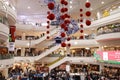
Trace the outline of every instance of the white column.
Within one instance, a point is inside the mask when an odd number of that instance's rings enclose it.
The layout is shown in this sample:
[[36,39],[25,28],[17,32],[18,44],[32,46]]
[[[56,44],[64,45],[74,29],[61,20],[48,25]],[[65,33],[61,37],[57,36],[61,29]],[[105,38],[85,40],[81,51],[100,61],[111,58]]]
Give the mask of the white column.
[[26,40],[25,39],[26,34],[24,33],[22,33],[22,40]]
[[98,65],[100,66],[100,74],[102,71],[104,66],[103,65],[103,64]]
[[104,50],[103,46],[101,45],[99,45],[99,49],[97,50],[101,51]]
[[3,75],[4,76],[6,77],[4,78],[8,78],[8,68],[5,68],[2,73]]
[[14,52],[15,55],[17,55],[17,52],[18,48],[16,48]]
[[66,49],[66,56],[69,55],[70,55],[70,47],[67,46]]
[[99,10],[97,13],[97,19],[100,19],[102,15]]
[[25,48],[21,48],[21,56],[24,56],[25,54]]

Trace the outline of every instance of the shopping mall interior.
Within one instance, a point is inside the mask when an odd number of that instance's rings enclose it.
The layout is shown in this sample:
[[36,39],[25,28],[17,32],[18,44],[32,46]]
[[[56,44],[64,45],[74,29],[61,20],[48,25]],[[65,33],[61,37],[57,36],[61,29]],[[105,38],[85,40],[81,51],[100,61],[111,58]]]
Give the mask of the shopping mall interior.
[[120,0],[0,0],[0,80],[120,80]]

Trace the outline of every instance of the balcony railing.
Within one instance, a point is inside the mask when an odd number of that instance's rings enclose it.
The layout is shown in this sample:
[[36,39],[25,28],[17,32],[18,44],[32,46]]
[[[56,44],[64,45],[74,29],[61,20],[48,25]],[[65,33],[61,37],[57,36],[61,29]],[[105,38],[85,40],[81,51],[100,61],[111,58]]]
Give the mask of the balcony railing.
[[108,34],[109,33],[113,33],[120,32],[120,23],[115,23],[117,24],[112,24],[108,25],[98,28],[97,33],[97,35]]
[[1,10],[12,16],[15,20],[17,16],[17,15],[15,10],[14,10],[12,5],[8,5],[6,4],[2,1],[0,1],[0,10]]
[[0,60],[9,59],[13,58],[15,56],[12,54],[0,54]]

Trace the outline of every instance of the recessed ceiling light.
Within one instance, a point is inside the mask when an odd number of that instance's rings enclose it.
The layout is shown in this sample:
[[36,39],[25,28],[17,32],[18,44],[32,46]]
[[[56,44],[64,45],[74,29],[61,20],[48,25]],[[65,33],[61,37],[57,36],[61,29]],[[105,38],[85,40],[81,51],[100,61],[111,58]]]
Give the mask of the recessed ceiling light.
[[89,2],[89,0],[86,0],[86,2]]
[[30,9],[32,7],[29,6],[26,8]]
[[90,10],[93,10],[93,8],[90,8]]
[[47,26],[49,24],[45,23],[41,23],[41,26]]
[[102,1],[101,4],[104,4],[104,1]]
[[72,1],[70,1],[70,4],[72,4]]
[[109,10],[112,11],[112,9]]
[[103,47],[108,47],[106,45]]
[[85,49],[87,49],[87,50],[91,48],[86,47]]
[[89,34],[85,34],[83,35],[87,35]]
[[74,42],[75,45],[79,44],[77,43],[79,42]]
[[72,6],[69,7],[72,8]]
[[120,6],[117,7],[120,8]]

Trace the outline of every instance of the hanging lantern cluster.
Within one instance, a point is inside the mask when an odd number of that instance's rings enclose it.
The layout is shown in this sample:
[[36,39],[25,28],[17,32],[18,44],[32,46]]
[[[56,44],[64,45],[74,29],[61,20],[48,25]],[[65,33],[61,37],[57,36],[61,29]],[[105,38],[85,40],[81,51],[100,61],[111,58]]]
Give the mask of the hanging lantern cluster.
[[83,27],[83,23],[82,25],[83,19],[83,10],[84,9],[80,8],[80,26],[81,30],[80,28],[80,34],[81,34],[79,38],[82,39],[83,39],[83,31],[84,33]]
[[[89,10],[85,12],[85,14],[87,17],[86,22],[85,22],[87,26],[90,26],[91,24],[91,20],[88,18],[91,16],[91,12]],[[91,6],[91,4],[88,0],[85,4],[85,6],[88,10]]]
[[[50,26],[50,21],[54,20],[55,18],[55,14],[49,11],[47,13],[47,20],[48,18],[47,24],[49,25],[46,26],[47,30],[46,32],[47,36],[47,40],[48,38],[49,40],[50,36],[48,36],[50,32],[49,30]],[[51,10],[51,11],[55,8],[55,4],[52,0],[51,2],[49,2],[47,6],[49,7],[47,8]]]
[[[68,10],[68,8],[66,7],[68,4],[69,3],[65,0],[61,0],[60,2],[62,6],[61,10],[60,8],[61,16],[60,14],[60,19],[62,22],[60,24],[62,31],[60,34],[61,38],[63,39],[67,38],[67,41],[70,41],[70,39],[66,34],[67,30],[68,32],[68,27],[67,27],[70,23],[70,15],[67,14]],[[62,47],[68,47],[66,46],[70,47],[71,46],[70,43],[66,44],[64,40],[61,44]]]

